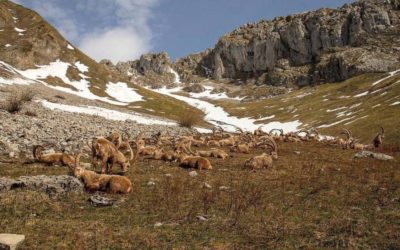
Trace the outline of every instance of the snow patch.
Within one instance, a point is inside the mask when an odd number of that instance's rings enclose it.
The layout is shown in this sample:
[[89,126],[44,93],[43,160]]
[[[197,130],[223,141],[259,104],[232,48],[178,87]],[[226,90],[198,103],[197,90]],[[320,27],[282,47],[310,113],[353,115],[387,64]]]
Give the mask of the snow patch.
[[219,125],[228,131],[234,131],[238,127],[244,130],[249,131],[253,131],[262,125],[262,126],[268,130],[275,128],[279,128],[283,129],[285,133],[290,132],[297,131],[298,127],[303,124],[298,120],[290,122],[283,123],[279,122],[273,122],[265,124],[256,124],[257,119],[247,118],[240,118],[233,116],[229,114],[221,107],[217,106],[205,101],[196,99],[189,97],[181,96],[173,93],[180,90],[180,88],[168,89],[164,86],[163,88],[152,90],[157,92],[174,98],[183,101],[192,106],[205,111],[205,119],[209,122],[215,125]]
[[317,128],[328,128],[336,125],[346,121],[350,120],[354,118],[354,116],[352,117],[346,118],[336,122],[332,123],[333,124],[323,125],[322,125]]
[[223,99],[238,100],[240,101],[241,100],[245,98],[235,97],[234,98],[227,96],[228,95],[224,92],[220,93],[211,93],[214,89],[214,88],[209,86],[205,86],[205,88],[206,90],[200,93],[190,93],[190,96],[197,99],[204,98],[212,99],[213,100]]
[[360,94],[353,96],[357,98],[360,97],[366,96],[369,92],[370,91],[365,91],[367,92],[364,92]]
[[19,33],[27,31],[25,29],[21,29],[16,27],[15,28],[14,27],[15,31],[19,32]]
[[131,88],[128,87],[126,83],[120,82],[115,83],[109,82],[106,87],[106,91],[105,91],[108,95],[112,97],[118,101],[126,103],[141,101],[143,100],[143,97],[136,92],[136,91]]
[[46,108],[53,110],[59,110],[74,113],[80,113],[90,115],[96,115],[110,120],[123,121],[131,120],[141,124],[151,125],[155,124],[160,125],[177,125],[176,123],[168,121],[144,116],[137,113],[125,113],[113,110],[103,108],[99,107],[89,106],[75,106],[56,103],[49,102],[45,100],[41,100],[40,103]]
[[73,50],[74,50],[74,47],[70,44],[68,44],[67,47],[68,49]]
[[389,106],[393,106],[398,105],[400,104],[400,101],[398,101],[393,103]]
[[175,70],[170,67],[168,68],[168,72],[174,74],[175,78],[174,83],[179,84],[181,84],[182,83],[180,77],[180,76]]
[[377,104],[377,105],[372,106],[372,109],[376,108],[380,106],[381,106],[381,104]]
[[362,117],[361,117],[349,122],[348,122],[343,125],[348,125],[353,123],[361,119],[367,118],[369,116],[367,115]]
[[[109,103],[115,105],[127,105],[127,104],[111,100],[105,97],[100,97],[92,93],[89,88],[91,84],[85,78],[78,81],[72,81],[66,76],[68,68],[72,65],[58,60],[55,62],[53,62],[48,65],[38,66],[38,69],[19,70],[15,70],[20,74],[29,79],[35,80],[51,88],[56,89],[60,91],[72,94],[91,100],[97,100]],[[50,76],[60,78],[63,82],[69,85],[78,90],[78,91],[69,88],[49,85],[43,80]]]
[[6,44],[5,47],[9,47],[13,45],[10,44]]
[[373,83],[372,82],[372,86],[374,86],[392,77],[398,73],[399,71],[400,73],[400,69],[394,71],[390,72],[389,71],[389,76],[383,78]]
[[328,109],[327,112],[329,113],[337,111],[348,108],[346,106],[342,106],[344,107],[340,107],[335,109]]
[[80,72],[83,73],[88,72],[89,68],[89,67],[79,61],[78,60],[75,64],[75,65]]

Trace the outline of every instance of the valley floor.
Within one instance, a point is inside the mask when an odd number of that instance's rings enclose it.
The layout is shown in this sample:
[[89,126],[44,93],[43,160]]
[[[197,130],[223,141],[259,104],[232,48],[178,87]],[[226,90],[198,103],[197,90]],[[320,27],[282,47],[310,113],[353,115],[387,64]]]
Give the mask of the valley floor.
[[[306,143],[279,143],[279,158],[271,169],[253,172],[242,168],[243,163],[250,155],[236,154],[227,160],[210,159],[215,168],[211,171],[197,171],[199,176],[191,177],[188,170],[179,168],[176,163],[170,164],[158,161],[140,159],[127,175],[135,186],[131,194],[123,196],[105,195],[120,200],[119,206],[99,208],[88,203],[89,193],[71,194],[50,199],[48,194],[25,190],[0,192],[0,228],[5,232],[25,234],[27,238],[20,249],[150,249],[262,249],[305,248],[310,249],[333,248],[382,249],[400,249],[400,171],[398,167],[400,152],[384,152],[395,156],[396,160],[391,162],[383,162],[371,159],[353,159],[355,152],[319,143],[310,142]],[[67,174],[67,168],[46,166],[39,164],[0,163],[0,176],[13,178],[25,175],[52,175]],[[260,150],[251,154],[261,154]]]

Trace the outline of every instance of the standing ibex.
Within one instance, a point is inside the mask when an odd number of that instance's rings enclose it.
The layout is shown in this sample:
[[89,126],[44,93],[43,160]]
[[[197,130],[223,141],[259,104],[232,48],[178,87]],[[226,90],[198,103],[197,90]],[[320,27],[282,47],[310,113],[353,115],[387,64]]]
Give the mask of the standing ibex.
[[[92,161],[95,167],[97,165],[97,161],[99,158],[102,162],[102,173],[110,173],[113,165],[116,164],[120,165],[121,169],[123,173],[127,171],[130,166],[130,162],[118,149],[114,144],[105,138],[100,137],[98,138],[93,138],[91,145],[89,145],[92,151]],[[133,152],[131,151],[131,159],[133,159]]]
[[383,127],[381,125],[380,129],[381,127],[381,132],[378,133],[373,140],[372,143],[375,148],[378,148],[382,146],[383,144],[383,140],[385,136],[384,135],[385,132]]

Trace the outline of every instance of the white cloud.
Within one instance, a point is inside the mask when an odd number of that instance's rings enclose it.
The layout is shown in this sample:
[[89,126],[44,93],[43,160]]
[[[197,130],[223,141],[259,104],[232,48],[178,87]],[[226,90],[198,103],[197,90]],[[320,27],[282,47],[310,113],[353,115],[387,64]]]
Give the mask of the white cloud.
[[137,58],[142,54],[147,52],[151,49],[149,37],[142,37],[135,31],[129,28],[124,27],[120,28],[108,29],[104,31],[96,32],[88,34],[84,37],[80,43],[80,48],[91,56],[96,60],[100,60],[106,58],[111,60],[114,62],[131,60]]
[[115,63],[121,61],[136,59],[142,54],[148,52],[152,47],[152,40],[153,36],[152,31],[149,25],[149,21],[153,18],[152,8],[159,4],[159,0],[86,0],[88,1],[78,3],[77,8],[82,9],[88,9],[102,15],[111,16],[115,16],[115,24],[112,26],[107,26],[84,35],[80,42],[80,48],[97,60],[106,58],[111,60]]

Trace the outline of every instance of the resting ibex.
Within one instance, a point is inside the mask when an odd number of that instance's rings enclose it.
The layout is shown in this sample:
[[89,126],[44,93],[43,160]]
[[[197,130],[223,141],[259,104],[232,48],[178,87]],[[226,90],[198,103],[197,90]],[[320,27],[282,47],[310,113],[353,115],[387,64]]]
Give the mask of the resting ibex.
[[35,145],[33,149],[33,154],[35,161],[48,164],[51,165],[56,165],[72,167],[75,165],[75,157],[72,155],[64,153],[55,153],[45,154],[43,153],[44,149],[44,147],[39,145]]
[[163,149],[156,149],[152,157],[155,160],[160,160],[170,162],[177,160],[179,157],[174,151],[168,150],[170,151],[166,151]]
[[375,148],[378,148],[382,146],[383,144],[384,134],[385,132],[383,127],[381,125],[381,132],[379,132],[373,140],[372,143]]
[[277,148],[276,142],[272,140],[268,140],[264,142],[267,146],[271,148],[271,150],[270,154],[264,153],[261,155],[253,157],[245,161],[244,166],[245,168],[249,168],[254,170],[263,168],[267,168],[272,167],[274,159],[278,159]]
[[132,188],[132,183],[127,177],[115,175],[98,174],[93,171],[86,170],[80,166],[80,154],[76,158],[76,162],[73,171],[74,176],[81,180],[84,184],[86,190],[93,192],[98,191],[103,191],[115,194],[119,193],[124,194],[131,192]]
[[241,143],[243,144],[236,143],[236,145],[232,146],[230,149],[231,153],[232,152],[240,153],[249,154],[249,145],[247,144]]
[[211,157],[225,159],[229,158],[229,156],[224,150],[220,149],[210,149],[212,150],[204,151],[197,151],[196,154],[197,156],[206,157]]
[[[113,143],[106,139],[101,137],[97,138],[93,138],[92,144],[88,146],[92,149],[92,161],[95,167],[97,164],[97,160],[100,159],[102,163],[102,173],[110,173],[112,166],[115,164],[119,164],[123,173],[127,171],[130,166],[129,160],[123,155]],[[133,153],[131,153],[131,159],[133,159]]]
[[194,154],[194,153],[191,148],[192,142],[193,137],[183,137],[177,144],[174,149],[175,149],[175,151],[183,152],[187,154]]
[[234,146],[236,141],[234,135],[233,137],[230,133],[229,136],[229,137],[225,139],[220,140],[219,143],[222,146]]
[[179,156],[180,167],[187,168],[193,168],[201,170],[212,170],[212,166],[209,160],[203,157],[197,156],[189,156],[183,153]]

